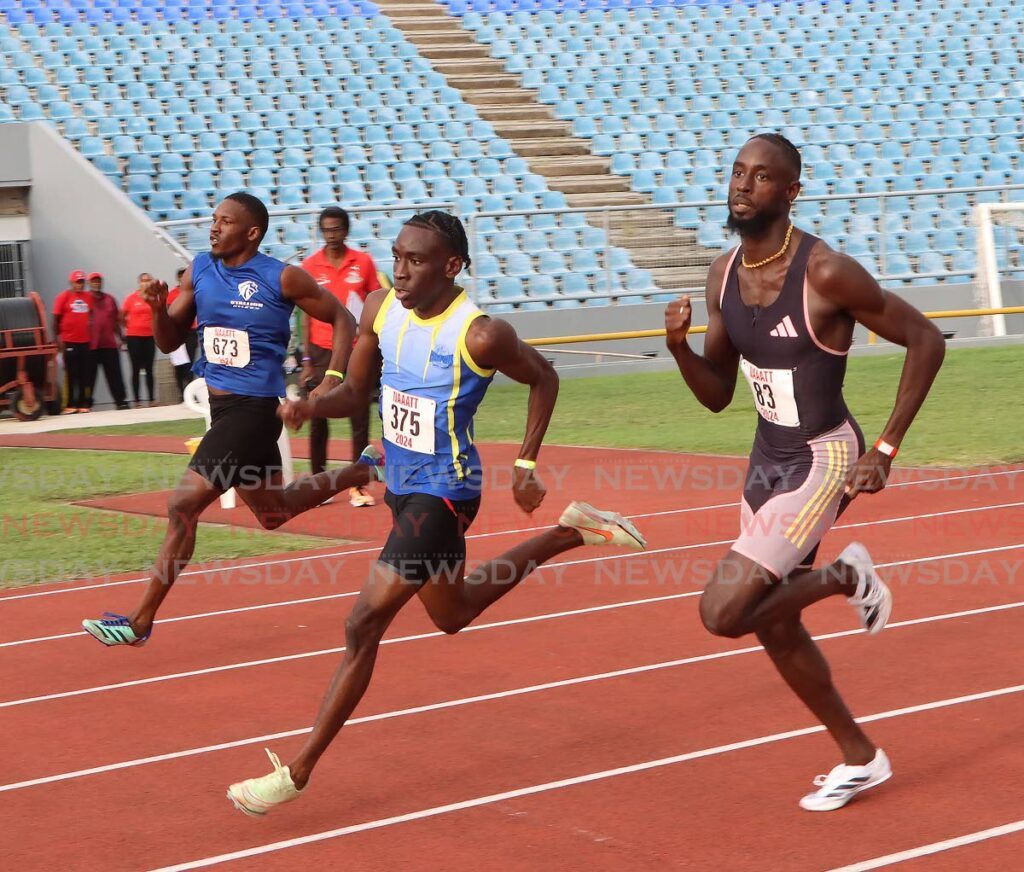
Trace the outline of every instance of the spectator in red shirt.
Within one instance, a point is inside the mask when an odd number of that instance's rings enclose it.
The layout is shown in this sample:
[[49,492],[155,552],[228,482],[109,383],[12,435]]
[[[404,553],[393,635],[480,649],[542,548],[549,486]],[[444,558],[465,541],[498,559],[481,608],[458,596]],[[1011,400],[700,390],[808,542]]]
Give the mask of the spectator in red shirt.
[[91,403],[91,385],[87,381],[90,356],[90,327],[91,295],[85,288],[86,274],[80,270],[74,270],[69,276],[70,287],[59,294],[53,304],[54,330],[59,350],[62,354],[67,386],[67,405],[63,413],[70,414],[89,411]]
[[[174,364],[176,381],[183,397],[184,389],[192,379],[192,366],[195,360],[198,346],[197,323],[195,319],[186,335],[184,345],[171,354]],[[177,283],[168,293],[167,300],[167,307],[171,305],[180,293],[180,281],[187,268],[178,268],[176,275]],[[187,357],[187,362],[174,362],[173,358],[183,352]]]
[[138,278],[139,287],[125,298],[122,304],[122,321],[132,369],[131,382],[133,397],[136,407],[140,407],[142,403],[140,392],[140,375],[144,369],[150,407],[155,404],[153,366],[155,355],[155,343],[152,324],[152,309],[142,296],[141,289],[153,280],[149,273],[141,273]]
[[107,385],[118,409],[128,409],[121,367],[120,351],[123,341],[117,301],[109,294],[103,291],[103,276],[95,271],[88,276],[91,299],[90,359],[87,380],[90,396],[89,404],[91,408],[98,368],[102,366]]
[[[350,227],[349,216],[343,208],[333,206],[324,209],[319,218],[319,228],[325,243],[324,247],[303,260],[302,266],[320,285],[328,290],[359,320],[366,297],[380,287],[375,266],[369,254],[345,246]],[[303,330],[304,348],[302,380],[307,390],[311,391],[324,379],[331,356],[333,328],[329,324],[305,318]],[[310,447],[311,471],[315,474],[325,470],[329,432],[327,419],[313,418],[310,422]],[[369,403],[364,410],[350,416],[352,431],[352,459],[357,459],[369,443]],[[373,497],[363,488],[358,487],[350,489],[350,503],[357,507],[374,505]]]

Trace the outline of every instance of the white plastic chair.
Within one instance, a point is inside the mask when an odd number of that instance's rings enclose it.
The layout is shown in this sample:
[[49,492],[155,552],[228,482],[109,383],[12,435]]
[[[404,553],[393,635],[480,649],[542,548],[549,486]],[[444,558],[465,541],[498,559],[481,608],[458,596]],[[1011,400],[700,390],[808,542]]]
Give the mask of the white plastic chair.
[[[183,393],[183,401],[188,409],[204,417],[206,425],[208,431],[211,425],[211,415],[209,403],[209,394],[205,380],[201,378],[195,378],[187,385]],[[283,427],[278,443],[282,461],[282,469],[284,484],[289,485],[294,477],[292,457],[287,429]],[[237,504],[235,489],[231,489],[220,496],[220,504],[222,508],[229,509],[235,508]]]

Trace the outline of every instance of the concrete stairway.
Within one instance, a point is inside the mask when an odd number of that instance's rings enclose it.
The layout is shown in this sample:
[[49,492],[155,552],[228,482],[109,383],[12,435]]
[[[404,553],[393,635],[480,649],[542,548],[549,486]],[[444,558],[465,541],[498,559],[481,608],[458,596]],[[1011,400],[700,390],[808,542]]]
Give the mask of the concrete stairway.
[[[570,206],[584,208],[650,204],[648,196],[631,191],[627,179],[610,172],[610,158],[592,155],[588,141],[573,136],[571,123],[555,118],[552,108],[537,101],[537,92],[522,87],[520,76],[507,72],[501,61],[491,58],[486,49],[434,0],[375,0],[382,11],[463,96],[527,162],[532,172],[546,177],[549,187],[564,193]],[[609,242],[629,250],[633,264],[650,271],[655,282],[664,291],[703,286],[708,265],[717,253],[698,247],[694,232],[674,227],[671,209],[613,212],[608,216]],[[605,218],[595,212],[587,218],[593,226],[605,227]]]

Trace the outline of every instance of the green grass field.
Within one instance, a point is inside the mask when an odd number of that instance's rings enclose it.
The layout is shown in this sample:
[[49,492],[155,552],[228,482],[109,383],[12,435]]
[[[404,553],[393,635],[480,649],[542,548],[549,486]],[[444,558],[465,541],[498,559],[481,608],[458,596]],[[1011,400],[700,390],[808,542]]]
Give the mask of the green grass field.
[[[551,443],[644,448],[741,455],[749,452],[756,416],[741,377],[732,407],[715,416],[698,404],[676,373],[660,373],[564,380],[547,441]],[[902,448],[899,462],[908,465],[957,465],[980,464],[1024,459],[1024,405],[1020,402],[1017,382],[1024,366],[1024,345],[950,351],[931,394]],[[903,360],[902,354],[851,358],[846,385],[846,400],[870,441],[880,432],[892,408]],[[489,392],[477,418],[476,438],[480,441],[517,441],[522,438],[526,407],[526,389],[513,385],[497,385]],[[186,437],[203,433],[201,419],[115,428],[118,434],[165,434]],[[339,421],[333,428],[335,434],[347,438],[347,424]],[[108,429],[92,428],[74,432],[109,433]]]
[[[0,518],[0,588],[69,578],[92,577],[145,569],[150,565],[163,538],[166,522],[162,519],[103,511],[69,505],[69,501],[106,495],[146,491],[173,487],[182,474],[182,457],[119,452],[18,449],[3,448],[0,481],[5,496]],[[195,560],[205,561],[321,547],[332,540],[202,524]]]
[[[87,451],[4,449],[0,476],[6,497],[0,516],[0,587],[145,569],[153,559],[166,526],[163,521],[69,506],[69,499],[170,488],[179,480],[183,463],[181,456]],[[733,406],[717,416],[699,406],[675,372],[565,380],[547,440],[551,443],[642,448],[742,455],[749,450],[756,416],[741,379]],[[950,351],[932,394],[904,444],[898,463],[906,465],[976,465],[1024,460],[1024,409],[1017,384],[1024,362],[1024,346]],[[894,401],[903,355],[852,358],[845,393],[869,440],[881,431]],[[203,525],[196,560],[238,557],[321,546],[326,540]],[[478,417],[478,441],[519,441],[523,435],[527,390],[515,385],[498,385],[490,391]],[[202,434],[203,421],[197,420],[109,428],[90,428],[71,432],[190,436]],[[333,433],[347,439],[348,425],[337,421]]]

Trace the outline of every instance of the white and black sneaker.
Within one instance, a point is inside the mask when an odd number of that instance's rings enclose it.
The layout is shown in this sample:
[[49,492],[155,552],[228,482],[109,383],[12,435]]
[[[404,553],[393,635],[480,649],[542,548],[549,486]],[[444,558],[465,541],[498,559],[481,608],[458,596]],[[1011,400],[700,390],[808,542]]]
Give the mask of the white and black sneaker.
[[863,765],[854,765],[840,764],[826,775],[819,775],[813,781],[818,790],[804,796],[800,801],[800,805],[804,810],[821,812],[836,810],[846,805],[857,794],[880,784],[892,777],[892,769],[889,759],[882,749],[877,749],[875,756],[870,763]]
[[857,610],[860,623],[869,634],[876,634],[884,628],[890,618],[892,610],[892,595],[890,590],[875,571],[871,557],[865,546],[857,541],[847,546],[836,559],[850,566],[856,571],[858,578],[857,588],[853,596],[848,597],[848,602]]

